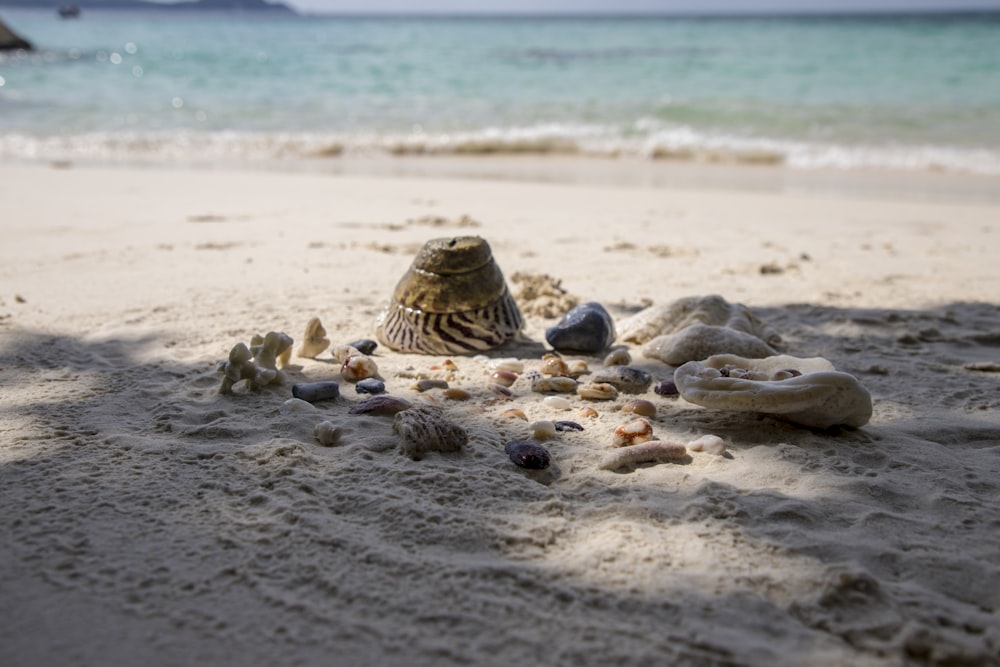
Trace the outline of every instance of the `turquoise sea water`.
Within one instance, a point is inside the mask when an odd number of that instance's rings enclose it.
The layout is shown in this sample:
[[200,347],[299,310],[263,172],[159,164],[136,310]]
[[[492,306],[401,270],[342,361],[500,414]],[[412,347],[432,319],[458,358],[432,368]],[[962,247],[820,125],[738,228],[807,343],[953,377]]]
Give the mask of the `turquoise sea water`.
[[0,157],[38,159],[271,160],[356,153],[576,152],[709,161],[781,163],[796,167],[882,167],[1000,174],[1000,15],[804,18],[419,18],[255,17],[246,15],[90,12],[78,21],[59,20],[53,12],[0,10],[6,23],[39,46],[37,53],[0,55]]

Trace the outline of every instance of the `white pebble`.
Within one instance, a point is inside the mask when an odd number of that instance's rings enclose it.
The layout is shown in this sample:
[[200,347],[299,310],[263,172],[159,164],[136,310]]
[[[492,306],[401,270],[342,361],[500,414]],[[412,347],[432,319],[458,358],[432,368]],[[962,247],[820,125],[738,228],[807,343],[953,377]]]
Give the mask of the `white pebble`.
[[552,421],[543,420],[535,422],[530,425],[530,429],[533,437],[537,439],[543,439],[555,437],[557,431],[555,425]]
[[488,367],[492,370],[501,370],[516,373],[522,373],[524,369],[523,363],[519,360],[515,358],[506,358],[502,359],[498,359],[491,362]]
[[543,404],[551,408],[561,410],[567,410],[571,409],[572,405],[569,400],[561,396],[549,396],[543,399]]
[[721,437],[709,434],[699,437],[687,446],[692,451],[709,453],[719,456],[725,455],[726,447],[725,443]]
[[287,400],[280,406],[279,411],[281,415],[285,415],[309,413],[318,411],[318,408],[309,402],[296,398],[292,398]]

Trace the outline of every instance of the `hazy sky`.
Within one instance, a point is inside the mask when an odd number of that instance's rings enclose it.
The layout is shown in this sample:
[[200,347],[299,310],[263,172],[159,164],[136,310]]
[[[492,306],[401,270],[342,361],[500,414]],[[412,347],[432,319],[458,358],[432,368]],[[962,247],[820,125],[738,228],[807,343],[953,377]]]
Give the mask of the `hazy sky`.
[[398,12],[408,13],[431,12],[465,13],[544,12],[698,12],[819,11],[954,9],[959,8],[1000,9],[1000,0],[284,0],[303,11],[326,12]]

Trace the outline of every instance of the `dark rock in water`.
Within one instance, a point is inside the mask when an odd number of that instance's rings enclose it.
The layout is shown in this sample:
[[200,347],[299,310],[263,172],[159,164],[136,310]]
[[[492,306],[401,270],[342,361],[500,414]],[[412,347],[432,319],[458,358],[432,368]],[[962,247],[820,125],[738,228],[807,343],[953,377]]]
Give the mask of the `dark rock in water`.
[[610,347],[616,336],[614,324],[610,314],[597,302],[588,302],[572,308],[555,326],[546,329],[546,339],[551,346],[559,351],[589,353],[599,353]]
[[366,355],[371,355],[379,344],[375,340],[369,339],[360,339],[347,344],[352,347],[353,347],[363,354]]
[[679,391],[674,380],[665,380],[658,383],[654,386],[654,392],[659,395],[668,396],[675,396],[679,395]]
[[14,32],[0,19],[0,51],[9,50],[32,50],[32,44]]
[[610,384],[623,393],[641,393],[647,390],[652,382],[652,376],[644,370],[631,366],[611,366],[595,372],[591,378],[593,382]]
[[335,381],[321,381],[323,382],[304,383],[294,384],[292,387],[292,393],[293,397],[312,403],[319,401],[335,399],[339,396],[339,384]]
[[408,400],[387,395],[376,395],[365,399],[352,406],[348,413],[353,414],[394,415],[413,406]]
[[556,430],[561,432],[568,431],[583,431],[584,427],[577,422],[565,420],[555,421],[554,425]]
[[358,381],[355,385],[356,392],[360,394],[371,394],[373,395],[384,394],[386,391],[385,383],[379,379],[373,378],[367,378]]
[[548,451],[543,447],[535,442],[523,440],[508,442],[505,446],[505,451],[513,463],[520,467],[530,469],[542,469],[547,468],[550,464],[550,456]]

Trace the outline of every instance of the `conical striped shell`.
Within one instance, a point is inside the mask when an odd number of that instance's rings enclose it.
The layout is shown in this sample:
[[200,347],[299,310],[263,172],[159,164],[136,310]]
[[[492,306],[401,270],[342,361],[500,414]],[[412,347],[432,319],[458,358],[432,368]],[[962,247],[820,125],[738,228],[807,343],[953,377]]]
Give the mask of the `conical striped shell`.
[[396,286],[392,301],[376,322],[376,336],[387,346],[398,351],[431,354],[458,354],[478,352],[497,346],[517,335],[523,324],[520,312],[509,291],[501,271],[493,259],[488,242],[478,237],[453,237],[431,240],[421,249],[412,265]]

